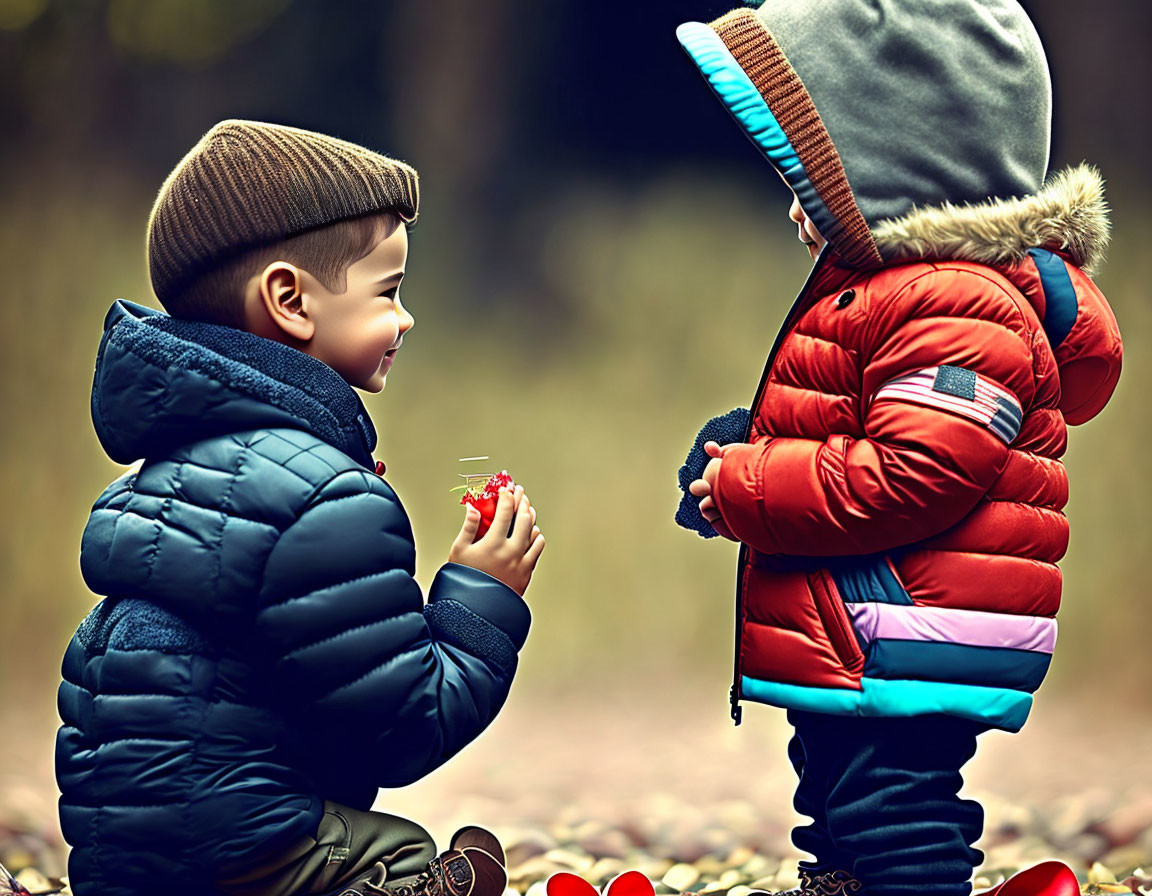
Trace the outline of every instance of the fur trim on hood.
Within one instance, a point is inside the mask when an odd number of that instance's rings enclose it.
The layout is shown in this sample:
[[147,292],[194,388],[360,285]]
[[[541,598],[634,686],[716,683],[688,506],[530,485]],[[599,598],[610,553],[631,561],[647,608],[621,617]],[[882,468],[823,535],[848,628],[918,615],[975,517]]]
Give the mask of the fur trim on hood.
[[885,261],[904,261],[930,257],[964,260],[996,266],[1010,265],[1021,261],[1028,249],[1040,247],[1065,252],[1073,263],[1090,275],[1101,265],[1110,234],[1109,211],[1105,200],[1103,179],[1095,167],[1083,163],[1054,174],[1037,193],[1013,199],[993,199],[977,204],[954,205],[950,203],[915,209],[902,217],[882,220],[872,228],[873,237]]

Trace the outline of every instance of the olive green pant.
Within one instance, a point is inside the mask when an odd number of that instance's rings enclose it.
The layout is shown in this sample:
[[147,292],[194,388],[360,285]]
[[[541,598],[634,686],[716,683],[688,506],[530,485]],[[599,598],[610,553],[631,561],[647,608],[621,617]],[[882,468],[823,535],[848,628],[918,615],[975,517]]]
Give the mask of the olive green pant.
[[316,836],[307,837],[241,875],[218,883],[219,891],[230,896],[294,896],[308,894],[325,894],[369,877],[378,862],[385,865],[389,882],[413,876],[423,870],[437,853],[429,833],[415,822],[385,813],[360,811],[326,800]]

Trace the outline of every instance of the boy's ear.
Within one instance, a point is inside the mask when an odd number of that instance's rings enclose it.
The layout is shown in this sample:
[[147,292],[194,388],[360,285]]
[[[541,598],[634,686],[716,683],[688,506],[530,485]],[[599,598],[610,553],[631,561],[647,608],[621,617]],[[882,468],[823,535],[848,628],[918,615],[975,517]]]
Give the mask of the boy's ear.
[[314,333],[314,321],[309,317],[304,296],[304,285],[302,271],[288,262],[277,261],[266,266],[259,276],[257,286],[259,302],[263,307],[272,323],[286,335],[303,342],[309,341]]

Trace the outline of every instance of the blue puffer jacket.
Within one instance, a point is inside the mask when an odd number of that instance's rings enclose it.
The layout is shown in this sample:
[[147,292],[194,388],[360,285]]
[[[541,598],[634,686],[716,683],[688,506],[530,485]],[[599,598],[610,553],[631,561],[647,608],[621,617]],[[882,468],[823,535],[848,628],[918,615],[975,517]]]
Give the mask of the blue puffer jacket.
[[70,881],[76,894],[214,893],[214,881],[231,876],[316,830],[325,798],[366,810],[380,787],[408,785],[447,760],[489,725],[506,698],[531,616],[518,594],[483,572],[450,563],[439,569],[426,605],[414,577],[414,545],[409,521],[394,491],[374,470],[375,432],[358,395],[333,369],[302,352],[233,328],[183,321],[131,302],[115,301],[106,318],[95,371],[91,413],[100,442],[114,462],[143,464],[115,480],[96,501],[82,539],[81,570],[90,590],[106,596],[80,626],[64,655],[56,761],[62,830],[71,846]]

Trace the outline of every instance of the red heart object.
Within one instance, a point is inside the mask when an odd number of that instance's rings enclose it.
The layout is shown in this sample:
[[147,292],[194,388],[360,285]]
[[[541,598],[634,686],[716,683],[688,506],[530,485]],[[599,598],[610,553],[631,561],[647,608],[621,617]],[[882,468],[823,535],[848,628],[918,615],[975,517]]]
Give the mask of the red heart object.
[[611,880],[605,889],[605,896],[654,896],[654,887],[651,881],[639,871],[633,870],[621,873]]
[[1017,873],[998,885],[973,896],[1080,896],[1080,885],[1072,869],[1060,861],[1046,861]]
[[598,896],[596,889],[589,883],[575,874],[568,872],[556,872],[547,879],[545,886],[547,896]]
[[515,483],[506,470],[491,476],[479,492],[468,488],[461,500],[460,504],[470,504],[478,509],[481,515],[481,519],[476,538],[482,538],[490,527],[496,510],[500,489],[505,487],[511,489],[515,488]]
[[[604,896],[654,896],[654,887],[651,881],[639,871],[631,870],[622,873],[613,878],[603,889]],[[556,872],[547,879],[545,886],[547,896],[598,896],[597,890],[589,883],[575,874],[568,872]]]

